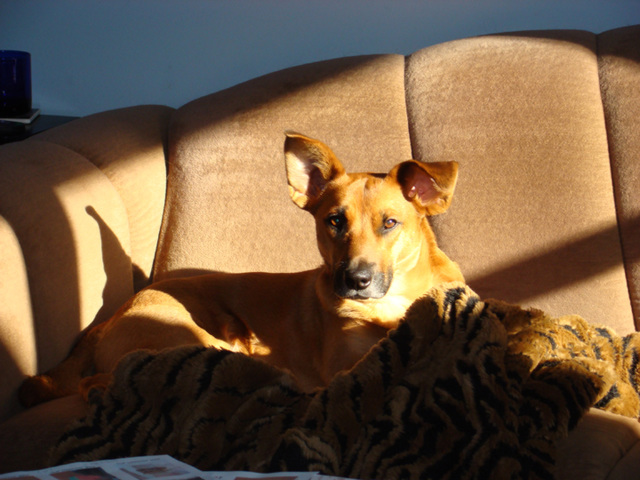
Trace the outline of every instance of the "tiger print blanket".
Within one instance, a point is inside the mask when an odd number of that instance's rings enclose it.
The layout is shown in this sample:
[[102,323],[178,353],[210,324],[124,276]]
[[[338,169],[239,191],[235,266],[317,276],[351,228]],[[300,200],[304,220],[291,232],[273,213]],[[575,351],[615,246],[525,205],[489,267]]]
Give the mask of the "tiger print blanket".
[[620,339],[610,329],[591,326],[577,316],[551,318],[539,310],[527,310],[495,301],[484,301],[461,283],[437,288],[413,305],[398,328],[390,332],[352,370],[337,375],[327,388],[305,395],[287,373],[241,354],[198,347],[185,347],[154,354],[139,351],[121,361],[110,389],[93,397],[89,414],[69,429],[52,452],[52,463],[165,453],[205,470],[301,471],[316,470],[327,474],[364,479],[431,478],[441,479],[552,478],[556,445],[591,406],[635,417],[640,413],[638,366],[640,338],[636,333]]

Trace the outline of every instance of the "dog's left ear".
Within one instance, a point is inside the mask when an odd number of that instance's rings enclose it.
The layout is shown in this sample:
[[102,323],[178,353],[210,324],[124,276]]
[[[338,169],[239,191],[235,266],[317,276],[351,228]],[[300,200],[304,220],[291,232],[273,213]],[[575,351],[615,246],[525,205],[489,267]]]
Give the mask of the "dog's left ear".
[[286,138],[284,147],[286,172],[289,185],[289,193],[294,203],[305,210],[312,211],[317,204],[328,183],[345,174],[344,168],[329,147],[319,141],[294,132],[285,132]]
[[400,164],[392,171],[401,187],[405,198],[425,210],[426,215],[435,215],[446,211],[450,204],[457,180],[458,162],[439,162],[425,163],[412,160]]

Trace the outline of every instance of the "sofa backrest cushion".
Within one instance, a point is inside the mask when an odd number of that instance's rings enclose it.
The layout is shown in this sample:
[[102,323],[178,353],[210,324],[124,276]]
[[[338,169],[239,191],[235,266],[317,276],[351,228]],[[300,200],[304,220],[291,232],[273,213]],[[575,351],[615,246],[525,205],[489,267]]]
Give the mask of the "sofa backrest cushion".
[[316,268],[320,263],[312,216],[296,207],[289,197],[285,175],[283,147],[285,130],[293,130],[321,140],[330,146],[349,171],[388,172],[393,165],[411,158],[404,94],[404,59],[400,54],[339,59],[297,67],[274,73],[197,100],[179,109],[174,116],[170,138],[170,164],[166,207],[155,270],[154,280],[211,271],[263,271],[288,272]]
[[[155,279],[213,271],[298,271],[319,265],[312,217],[293,206],[287,194],[282,155],[283,130],[292,129],[327,142],[351,171],[386,171],[394,164],[410,157],[425,161],[460,161],[460,176],[451,211],[432,220],[442,249],[460,265],[471,287],[481,295],[541,308],[554,315],[577,314],[625,333],[635,329],[618,230],[616,203],[627,202],[627,225],[634,225],[637,197],[631,195],[635,184],[619,179],[616,194],[612,187],[610,144],[605,117],[633,128],[634,103],[626,103],[628,72],[616,80],[619,68],[598,61],[598,36],[583,31],[543,31],[470,38],[429,47],[404,58],[396,55],[337,59],[280,71],[192,102],[176,112],[170,136],[168,196],[156,263]],[[621,158],[634,154],[632,148],[613,156],[614,173],[622,167]],[[600,75],[604,72],[612,93],[602,101]],[[639,169],[626,160],[623,167],[636,173],[617,176],[634,179]],[[637,70],[637,62],[626,63],[624,68]],[[639,138],[628,130],[625,141]],[[632,239],[634,230],[622,234]]]
[[460,40],[428,48],[409,56],[407,68],[407,100],[414,155],[422,161],[457,160],[460,164],[460,176],[454,201],[448,213],[434,222],[443,249],[458,262],[469,283],[480,295],[541,308],[553,314],[580,314],[591,322],[606,323],[624,334],[634,328],[620,246],[607,137],[599,84],[596,36],[584,31],[518,33]]
[[640,138],[640,25],[605,32],[598,37],[598,46],[601,86],[608,138],[620,231],[626,270],[632,305],[636,322],[636,328],[640,331]]

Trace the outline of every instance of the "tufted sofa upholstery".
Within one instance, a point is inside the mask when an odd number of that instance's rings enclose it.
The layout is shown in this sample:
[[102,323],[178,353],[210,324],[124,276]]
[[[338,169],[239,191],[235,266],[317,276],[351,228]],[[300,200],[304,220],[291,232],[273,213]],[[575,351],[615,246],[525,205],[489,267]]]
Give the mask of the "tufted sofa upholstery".
[[[15,393],[25,375],[43,371],[62,360],[83,328],[108,318],[130,296],[153,280],[212,271],[298,271],[320,264],[312,218],[296,209],[287,196],[282,154],[283,130],[292,129],[327,142],[350,171],[386,172],[397,162],[411,158],[428,161],[457,160],[461,172],[452,208],[432,222],[442,249],[460,265],[471,287],[482,296],[541,308],[555,315],[575,313],[595,323],[607,324],[623,334],[640,329],[640,96],[640,26],[595,34],[583,31],[520,32],[465,39],[428,47],[407,56],[387,55],[340,58],[279,71],[193,101],[177,109],[161,106],[140,106],[98,113],[0,148],[0,423],[0,471],[42,467],[49,444],[86,408],[79,397],[63,398],[23,412]],[[593,410],[560,447],[558,478],[626,478],[640,471],[640,425],[634,420]]]

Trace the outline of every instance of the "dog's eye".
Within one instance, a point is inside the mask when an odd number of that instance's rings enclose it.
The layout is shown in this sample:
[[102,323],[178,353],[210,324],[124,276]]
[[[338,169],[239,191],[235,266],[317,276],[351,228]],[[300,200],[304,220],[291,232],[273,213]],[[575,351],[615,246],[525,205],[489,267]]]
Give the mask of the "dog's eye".
[[327,221],[328,225],[337,230],[342,230],[346,224],[346,219],[343,214],[331,214],[327,219]]
[[392,218],[386,218],[383,225],[385,230],[389,230],[392,229],[397,226],[398,222],[396,219]]

